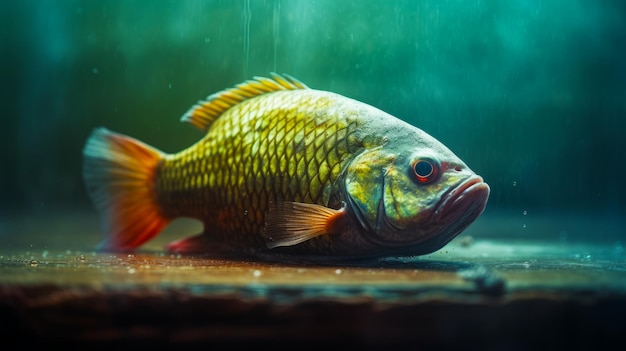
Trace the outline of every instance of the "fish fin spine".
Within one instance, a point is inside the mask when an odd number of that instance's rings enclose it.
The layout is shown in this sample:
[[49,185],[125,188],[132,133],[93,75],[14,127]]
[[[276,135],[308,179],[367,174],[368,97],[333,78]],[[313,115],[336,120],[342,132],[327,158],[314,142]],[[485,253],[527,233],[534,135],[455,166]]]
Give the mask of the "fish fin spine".
[[271,249],[276,247],[285,246],[292,246],[306,241],[319,236],[337,234],[339,233],[343,226],[343,220],[347,214],[344,207],[338,210],[315,204],[295,202],[287,202],[281,201],[270,207],[267,214],[263,234],[267,241],[266,246]]
[[232,88],[224,90],[208,96],[204,101],[200,100],[197,104],[193,106],[181,117],[181,121],[189,123],[204,132],[207,132],[212,123],[227,110],[243,101],[254,97],[273,92],[283,90],[288,90],[309,89],[305,84],[287,74],[279,75],[275,73],[271,73],[271,78],[257,77],[239,84]]
[[99,250],[114,251],[125,251],[134,249],[155,236],[168,224],[169,220],[162,214],[158,204],[155,183],[158,166],[165,154],[158,150],[133,138],[110,131],[104,128],[94,129],[83,150],[83,175],[88,193],[98,211],[102,217],[102,226],[106,237],[99,245]]

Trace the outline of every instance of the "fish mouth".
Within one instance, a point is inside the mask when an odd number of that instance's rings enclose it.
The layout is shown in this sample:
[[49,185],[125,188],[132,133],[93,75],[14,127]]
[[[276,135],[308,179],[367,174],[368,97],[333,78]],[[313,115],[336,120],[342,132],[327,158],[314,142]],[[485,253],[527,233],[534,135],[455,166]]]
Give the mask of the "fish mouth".
[[410,248],[412,254],[427,254],[438,250],[444,246],[469,226],[484,210],[486,206],[490,191],[489,187],[480,176],[472,175],[444,194],[432,213],[430,222],[432,223],[431,232],[437,235],[427,235],[425,240],[422,240]]
[[434,222],[449,225],[447,232],[451,232],[453,236],[459,233],[472,223],[484,210],[489,196],[490,190],[489,186],[483,181],[483,178],[477,175],[472,175],[444,195],[437,205],[432,218]]

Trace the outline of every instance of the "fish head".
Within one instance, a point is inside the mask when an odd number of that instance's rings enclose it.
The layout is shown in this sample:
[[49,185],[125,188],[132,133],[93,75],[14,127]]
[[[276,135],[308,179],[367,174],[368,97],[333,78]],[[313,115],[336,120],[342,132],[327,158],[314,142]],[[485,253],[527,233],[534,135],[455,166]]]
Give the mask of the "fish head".
[[469,226],[485,209],[490,190],[487,184],[443,144],[421,130],[418,129],[405,137],[393,138],[386,138],[384,143],[376,147],[366,149],[354,159],[347,168],[345,186],[348,205],[372,243],[397,251],[405,251],[410,254],[425,254],[438,250]]

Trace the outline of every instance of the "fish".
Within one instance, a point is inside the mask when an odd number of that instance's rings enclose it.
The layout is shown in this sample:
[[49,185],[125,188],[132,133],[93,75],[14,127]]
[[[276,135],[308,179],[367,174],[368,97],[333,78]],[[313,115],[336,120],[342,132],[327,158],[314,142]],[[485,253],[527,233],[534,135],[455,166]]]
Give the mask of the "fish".
[[198,142],[177,153],[166,153],[129,136],[98,127],[93,130],[83,149],[83,176],[87,192],[100,216],[104,238],[97,248],[102,251],[134,251],[153,238],[175,219],[183,217],[197,219],[204,225],[202,233],[168,243],[164,250],[186,254],[209,254],[248,257],[311,257],[347,259],[424,255],[439,250],[464,230],[484,212],[490,192],[489,186],[446,146],[422,130],[373,106],[333,92],[313,89],[288,74],[272,73],[267,77],[256,77],[199,100],[180,119],[199,129],[204,135]]

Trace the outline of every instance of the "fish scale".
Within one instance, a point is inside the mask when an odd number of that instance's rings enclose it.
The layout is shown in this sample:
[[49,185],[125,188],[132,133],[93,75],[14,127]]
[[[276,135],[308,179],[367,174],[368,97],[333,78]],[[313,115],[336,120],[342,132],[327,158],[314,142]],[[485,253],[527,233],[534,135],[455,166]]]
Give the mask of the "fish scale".
[[[324,190],[333,187],[350,155],[358,149],[358,145],[351,145],[346,130],[351,127],[347,121],[340,120],[337,115],[314,112],[329,105],[328,101],[331,97],[327,93],[304,90],[301,95],[291,91],[279,91],[244,101],[228,110],[216,120],[205,137],[194,145],[178,154],[167,157],[158,168],[156,189],[164,215],[171,217],[186,216],[200,219],[207,224],[207,230],[216,236],[240,236],[242,245],[249,241],[261,241],[259,234],[264,224],[264,216],[271,201],[286,200],[337,206],[336,196],[333,204],[329,204],[333,190]],[[299,109],[286,109],[290,102]]]

